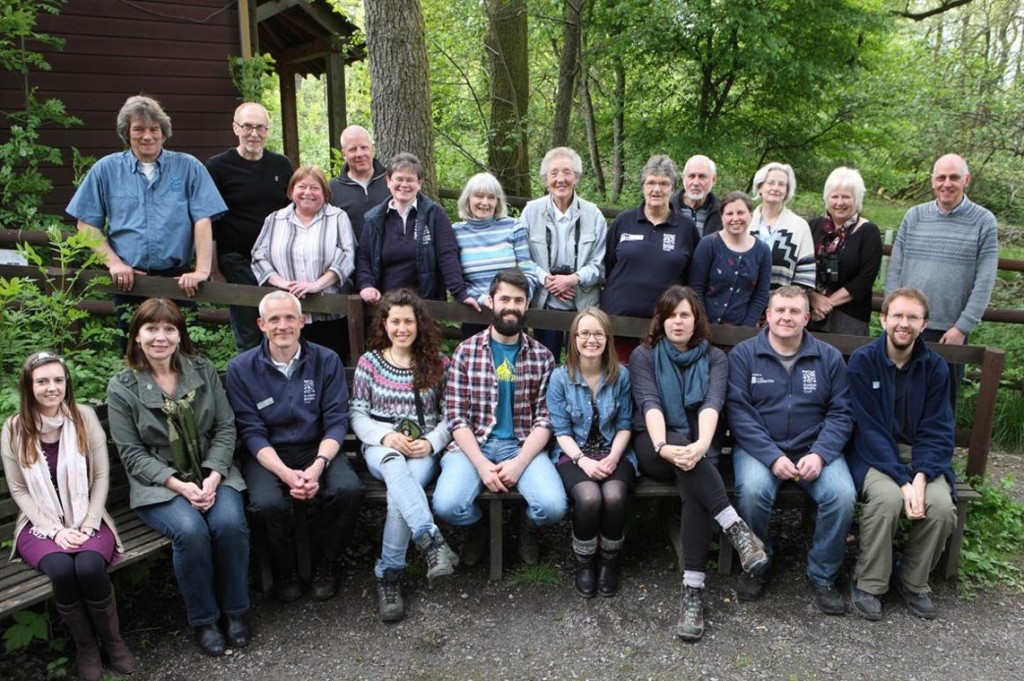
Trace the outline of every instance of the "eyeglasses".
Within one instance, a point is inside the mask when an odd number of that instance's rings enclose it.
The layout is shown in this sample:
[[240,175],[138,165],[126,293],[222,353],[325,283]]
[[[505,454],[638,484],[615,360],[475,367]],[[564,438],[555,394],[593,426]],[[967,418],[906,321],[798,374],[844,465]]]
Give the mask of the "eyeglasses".
[[553,169],[546,174],[547,178],[552,179],[556,179],[560,177],[565,178],[573,178],[576,176],[575,172],[571,169],[565,169],[561,170]]
[[584,340],[585,341],[592,339],[599,342],[606,339],[606,334],[600,331],[584,331],[579,331],[576,333],[576,337]]
[[652,188],[668,189],[672,187],[672,182],[667,180],[647,180],[643,183],[643,187],[654,189]]
[[917,315],[911,315],[900,313],[895,313],[886,315],[888,319],[898,322],[902,322],[919,323],[923,321],[924,317]]
[[235,122],[235,125],[237,125],[242,129],[245,134],[250,134],[253,132],[263,135],[267,133],[269,129],[269,126],[260,124],[256,125],[248,123],[239,123]]

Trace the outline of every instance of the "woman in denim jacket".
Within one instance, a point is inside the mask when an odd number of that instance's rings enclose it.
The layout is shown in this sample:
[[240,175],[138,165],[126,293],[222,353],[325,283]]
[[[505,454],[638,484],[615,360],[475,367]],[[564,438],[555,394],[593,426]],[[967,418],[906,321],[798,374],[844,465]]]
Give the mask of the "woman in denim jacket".
[[[566,363],[553,372],[547,391],[547,403],[557,445],[553,449],[552,455],[565,488],[573,503],[573,549],[576,561],[575,585],[580,594],[589,598],[597,592],[606,597],[614,595],[618,588],[619,555],[623,542],[626,500],[637,479],[637,460],[630,447],[632,412],[631,384],[628,371],[616,360],[609,316],[597,308],[588,308],[578,313],[572,323]],[[599,570],[597,564],[598,532],[600,536],[601,557]]]

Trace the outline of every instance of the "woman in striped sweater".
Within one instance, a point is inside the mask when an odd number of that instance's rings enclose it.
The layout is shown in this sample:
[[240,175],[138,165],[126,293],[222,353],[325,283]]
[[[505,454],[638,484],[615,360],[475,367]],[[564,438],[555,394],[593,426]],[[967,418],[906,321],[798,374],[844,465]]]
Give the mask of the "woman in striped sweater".
[[376,566],[379,614],[383,621],[395,621],[404,617],[405,610],[401,592],[409,540],[413,540],[427,562],[429,581],[452,574],[459,561],[444,539],[434,521],[424,489],[435,477],[438,469],[437,458],[452,439],[441,409],[447,361],[440,353],[440,334],[420,298],[408,289],[397,289],[384,295],[377,307],[367,351],[359,360],[354,376],[350,401],[350,421],[352,429],[363,444],[362,452],[370,472],[387,485],[388,503],[381,557]]

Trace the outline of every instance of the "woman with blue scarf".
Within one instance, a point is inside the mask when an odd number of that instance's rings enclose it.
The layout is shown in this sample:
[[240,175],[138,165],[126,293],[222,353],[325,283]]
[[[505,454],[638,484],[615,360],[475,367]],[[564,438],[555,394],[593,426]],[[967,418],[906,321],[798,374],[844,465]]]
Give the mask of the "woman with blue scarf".
[[[452,226],[458,244],[460,261],[468,295],[484,306],[488,304],[490,285],[496,273],[507,268],[518,268],[526,275],[530,285],[529,295],[532,296],[537,286],[536,269],[531,256],[526,227],[508,215],[505,194],[497,178],[487,172],[474,175],[466,184],[457,203],[460,220]],[[465,324],[463,328],[465,337],[482,330],[484,326]]]
[[703,609],[706,560],[711,537],[711,520],[717,522],[738,552],[743,566],[762,566],[768,562],[761,540],[754,534],[731,505],[716,465],[719,453],[714,438],[726,396],[729,368],[724,352],[710,345],[710,330],[707,317],[694,290],[674,284],[660,296],[645,340],[631,355],[629,364],[634,402],[635,447],[642,474],[664,482],[675,481],[681,500],[681,542],[684,556],[683,601],[676,635],[690,643],[701,639],[704,630]]

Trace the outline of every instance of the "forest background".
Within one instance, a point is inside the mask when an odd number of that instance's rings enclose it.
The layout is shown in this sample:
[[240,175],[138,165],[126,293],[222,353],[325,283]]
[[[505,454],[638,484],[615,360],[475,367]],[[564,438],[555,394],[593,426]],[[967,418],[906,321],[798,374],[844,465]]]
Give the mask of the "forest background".
[[[486,168],[498,175],[509,195],[540,196],[539,161],[549,147],[567,143],[581,153],[586,167],[580,194],[605,206],[631,206],[639,202],[639,170],[650,155],[665,152],[682,164],[692,153],[705,153],[718,163],[718,193],[748,188],[754,171],[769,160],[790,163],[795,168],[802,207],[811,212],[821,209],[820,188],[831,169],[844,164],[860,168],[872,198],[914,202],[930,197],[929,172],[936,157],[954,150],[968,159],[974,180],[968,193],[1007,223],[1024,224],[1024,14],[1021,0],[663,0],[373,0],[368,13],[360,0],[331,0],[340,12],[373,37],[374,22],[399,21],[407,25],[408,40],[388,52],[416,52],[417,25],[422,25],[429,76],[429,129],[420,131],[432,144],[437,186],[459,190],[469,176]],[[415,75],[399,72],[370,42],[370,57],[347,68],[348,123],[391,125],[371,109],[371,78],[412,79]],[[300,144],[303,162],[331,164],[323,82],[308,77],[300,83]],[[884,228],[896,228],[903,210],[872,216]],[[278,109],[275,79],[267,78],[265,102]],[[393,151],[383,130],[375,131],[382,157]]]

